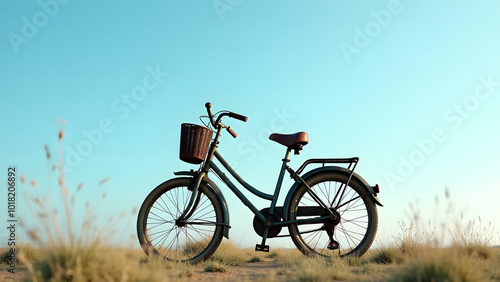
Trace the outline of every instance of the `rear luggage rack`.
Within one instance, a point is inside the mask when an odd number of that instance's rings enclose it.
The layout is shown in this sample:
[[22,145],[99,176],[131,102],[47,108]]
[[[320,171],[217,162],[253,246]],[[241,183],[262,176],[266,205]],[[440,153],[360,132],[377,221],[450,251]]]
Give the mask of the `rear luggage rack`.
[[[354,157],[352,158],[345,158],[325,159],[311,159],[307,160],[297,169],[296,173],[300,175],[307,165],[315,163],[320,163],[324,166],[328,163],[343,163],[348,164],[350,165],[346,168],[351,171],[351,177],[359,160],[359,158],[358,157]],[[353,165],[352,170],[351,169],[351,165],[352,167]]]

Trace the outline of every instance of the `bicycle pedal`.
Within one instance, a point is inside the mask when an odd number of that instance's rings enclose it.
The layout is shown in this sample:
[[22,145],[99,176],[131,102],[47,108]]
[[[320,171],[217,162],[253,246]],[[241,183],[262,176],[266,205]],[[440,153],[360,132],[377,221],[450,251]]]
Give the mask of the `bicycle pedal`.
[[255,249],[255,251],[265,252],[269,252],[269,246],[267,245],[262,245],[256,244]]
[[337,241],[334,240],[330,241],[330,242],[327,247],[330,250],[334,250],[339,249],[339,243]]

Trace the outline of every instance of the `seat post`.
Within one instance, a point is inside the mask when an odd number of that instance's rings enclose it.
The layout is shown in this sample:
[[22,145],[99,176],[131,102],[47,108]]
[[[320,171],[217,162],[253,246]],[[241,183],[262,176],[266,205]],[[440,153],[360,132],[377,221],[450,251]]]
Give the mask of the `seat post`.
[[288,167],[287,163],[290,161],[289,158],[292,148],[288,147],[285,156],[282,160],[282,164],[275,190],[273,195],[273,199],[270,206],[267,219],[267,222],[264,223],[265,228],[264,231],[261,244],[257,244],[255,250],[258,251],[269,252],[269,246],[265,245],[269,230],[272,226],[272,216],[274,213],[275,208],[279,195],[284,177],[286,171]]
[[269,215],[273,214],[278,199],[285,173],[288,167],[289,157],[292,149],[291,148],[287,148],[285,156],[282,160],[282,164],[278,179],[276,185],[274,193],[274,196],[270,206]]

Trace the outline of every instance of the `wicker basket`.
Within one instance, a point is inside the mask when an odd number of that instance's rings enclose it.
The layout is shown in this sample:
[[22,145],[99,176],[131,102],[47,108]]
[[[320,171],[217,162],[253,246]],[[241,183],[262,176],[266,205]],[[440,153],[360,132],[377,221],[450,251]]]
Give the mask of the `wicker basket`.
[[209,128],[202,126],[191,124],[184,123],[181,127],[180,151],[179,158],[183,161],[193,164],[199,164],[204,161],[207,153],[208,149],[213,133]]

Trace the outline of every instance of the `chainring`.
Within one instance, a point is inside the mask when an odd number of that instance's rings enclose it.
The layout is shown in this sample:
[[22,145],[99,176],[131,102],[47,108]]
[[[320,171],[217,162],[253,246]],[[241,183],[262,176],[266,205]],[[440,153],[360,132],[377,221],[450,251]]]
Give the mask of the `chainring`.
[[[253,225],[255,231],[259,236],[263,237],[265,229],[265,222],[263,222],[256,216],[254,216]],[[267,238],[272,238],[278,236],[281,231],[282,227],[280,226],[274,226],[269,229]],[[282,218],[278,215],[276,213],[272,213],[270,221],[273,222],[281,222]],[[264,215],[264,217],[268,218],[269,212],[269,208],[266,208],[259,211]]]

